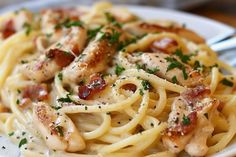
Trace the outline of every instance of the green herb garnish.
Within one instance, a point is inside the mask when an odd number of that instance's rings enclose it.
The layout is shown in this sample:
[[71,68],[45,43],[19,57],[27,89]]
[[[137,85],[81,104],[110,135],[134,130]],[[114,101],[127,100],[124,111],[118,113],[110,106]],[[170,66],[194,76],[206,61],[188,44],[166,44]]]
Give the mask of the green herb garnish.
[[115,68],[115,73],[116,75],[120,75],[125,69],[125,68],[117,64]]
[[142,89],[139,89],[139,93],[142,97],[144,94],[144,93]]
[[190,124],[190,120],[187,116],[183,115],[182,124],[185,125],[189,125]]
[[112,13],[106,12],[105,11],[105,16],[109,24],[110,22],[111,24],[120,28],[122,27],[121,23],[117,22],[115,18],[110,14]]
[[182,68],[182,71],[184,79],[187,80],[188,78],[188,74],[186,73],[186,69],[184,68]]
[[61,82],[63,79],[63,75],[60,71],[60,73],[58,73],[58,77]]
[[225,78],[220,81],[223,85],[231,87],[235,84],[234,83],[230,81]]
[[23,26],[24,29],[25,27],[25,31],[26,35],[29,35],[32,30],[32,28],[30,24],[28,23],[24,23]]
[[148,82],[150,81],[144,80],[143,79],[141,83],[144,89],[145,90],[149,90],[151,88],[151,84]]
[[18,105],[20,104],[20,100],[18,98],[16,101],[17,106]]
[[21,64],[25,64],[29,62],[26,60],[21,60]]
[[61,126],[57,126],[56,125],[55,130],[58,132],[59,136],[63,137],[64,136],[63,127]]
[[172,82],[176,84],[178,83],[177,77],[175,76],[172,77]]
[[88,38],[89,40],[93,39],[102,28],[104,26],[101,26],[97,27],[98,28],[88,30],[87,35],[88,33]]
[[186,62],[190,61],[190,59],[191,55],[184,55],[182,51],[179,49],[177,49],[174,54],[179,57],[179,59],[184,63],[188,63]]
[[23,145],[27,144],[27,140],[28,139],[25,138],[21,139],[21,140],[18,146],[19,148]]
[[57,99],[58,102],[67,103],[68,103],[72,102],[71,98],[68,96],[71,94],[67,94],[65,98],[61,98]]
[[167,72],[175,68],[177,68],[182,69],[183,65],[183,64],[178,61],[174,58],[168,57],[164,58],[168,61],[166,62],[170,62],[170,63],[167,68]]
[[56,24],[54,28],[57,29],[59,29],[63,27],[69,28],[74,26],[83,27],[83,23],[80,21],[69,21],[71,20],[67,18],[67,20],[66,18],[63,22]]
[[146,71],[151,74],[155,74],[160,70],[158,68],[154,68],[152,69],[148,68]]
[[8,136],[13,136],[14,134],[14,132],[10,132],[9,134],[8,132]]
[[62,108],[62,106],[51,106],[53,109],[58,110]]

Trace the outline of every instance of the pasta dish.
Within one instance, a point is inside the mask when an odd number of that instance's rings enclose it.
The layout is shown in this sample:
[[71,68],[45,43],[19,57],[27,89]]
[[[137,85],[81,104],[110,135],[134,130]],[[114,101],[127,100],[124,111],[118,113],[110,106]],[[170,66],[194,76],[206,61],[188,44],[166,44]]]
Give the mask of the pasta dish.
[[202,37],[190,30],[183,24],[166,20],[146,20],[138,17],[124,8],[102,2],[89,7],[80,6],[71,8],[47,8],[35,13],[26,9],[0,15],[0,131],[19,147],[22,156],[31,157],[42,157],[46,156],[63,157],[158,157],[191,156],[206,156],[214,154],[222,150],[232,142],[236,132],[236,94],[236,72],[234,68],[219,60],[215,52],[209,48]]

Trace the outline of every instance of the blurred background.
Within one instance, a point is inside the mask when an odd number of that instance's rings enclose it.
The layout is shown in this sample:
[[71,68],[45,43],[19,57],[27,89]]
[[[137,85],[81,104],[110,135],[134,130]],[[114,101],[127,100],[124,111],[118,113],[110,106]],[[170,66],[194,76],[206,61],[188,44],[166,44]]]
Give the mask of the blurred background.
[[[230,26],[236,29],[236,0],[102,0],[105,1],[109,1],[115,4],[127,4],[145,6],[160,7],[173,9],[180,10],[198,15],[212,19],[221,22]],[[0,13],[5,12],[11,10],[16,10],[20,8],[36,8],[32,11],[37,11],[38,6],[45,7],[51,7],[59,5],[66,6],[67,4],[72,5],[76,4],[87,5],[91,5],[99,0],[0,0]],[[211,48],[216,47],[219,49],[213,49],[219,52],[220,59],[221,59],[236,67],[236,30],[234,33],[229,35],[223,40],[218,41],[215,45],[211,45],[210,44]],[[31,7],[35,5],[36,7]],[[198,27],[203,27],[202,25]]]
[[[137,5],[156,6],[160,6],[162,7],[175,9],[182,10],[196,14],[208,17],[222,22],[232,26],[236,27],[236,0],[108,0],[110,1],[117,4],[133,4]],[[11,5],[20,4],[18,3],[23,2],[32,1],[30,2],[37,1],[56,1],[54,0],[0,0],[0,8],[6,7]],[[73,0],[75,1],[84,4],[90,4],[97,1],[98,0]],[[70,1],[72,0],[67,0]]]

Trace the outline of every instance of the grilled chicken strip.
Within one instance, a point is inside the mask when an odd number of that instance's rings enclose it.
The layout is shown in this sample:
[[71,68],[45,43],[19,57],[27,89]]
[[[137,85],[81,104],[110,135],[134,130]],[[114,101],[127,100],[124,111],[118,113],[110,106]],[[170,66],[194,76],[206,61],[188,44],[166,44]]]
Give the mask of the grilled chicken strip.
[[[140,66],[145,66],[146,70],[152,70],[154,74],[162,78],[164,78],[171,82],[179,84],[184,86],[188,86],[189,87],[198,85],[202,80],[202,78],[201,74],[197,71],[192,69],[188,64],[182,63],[182,62],[177,59],[179,58],[157,51],[159,52],[150,52],[152,53],[147,52],[143,53],[140,55],[134,55],[128,58],[132,61],[130,62],[136,62]],[[176,67],[172,69],[170,69],[171,64],[178,64],[178,67]]]
[[87,33],[85,29],[80,27],[72,27],[68,35],[64,37],[56,43],[51,46],[47,49],[45,53],[35,60],[23,66],[23,74],[30,79],[40,82],[46,81],[54,77],[55,73],[59,71],[64,67],[68,65],[74,60],[75,56],[79,55],[84,47],[86,42],[87,37]]
[[85,148],[85,143],[79,132],[69,117],[62,113],[58,113],[50,107],[45,103],[41,102],[36,103],[38,104],[34,104],[33,109],[33,122],[39,131],[41,135],[50,149],[57,150],[72,152],[74,152],[82,150]]
[[166,132],[162,138],[164,144],[170,151],[174,153],[178,153],[184,149],[191,156],[203,156],[207,153],[208,147],[206,144],[207,139],[211,135],[214,130],[210,117],[212,117],[216,110],[219,104],[219,101],[210,97],[209,98],[210,90],[202,85],[192,89],[189,89],[176,98],[172,105],[171,112],[169,115],[168,124],[168,128]]
[[41,22],[40,20],[40,25],[42,29],[42,33],[46,35],[50,35],[50,42],[53,43],[57,41],[58,41],[58,39],[62,37],[65,32],[66,32],[65,29],[62,29],[61,25],[65,24],[69,22],[74,22],[79,21],[79,14],[75,8],[67,8],[69,9],[61,8],[55,8],[53,9],[44,9],[40,14],[42,18]]
[[63,81],[66,82],[77,82],[77,83],[82,80],[80,79],[86,78],[92,74],[97,73],[103,71],[107,68],[107,64],[109,63],[110,59],[114,54],[116,49],[117,41],[118,43],[121,33],[121,32],[117,27],[111,26],[107,26],[100,32],[96,35],[95,40],[91,41],[82,54],[75,59],[68,67],[63,70]]
[[140,22],[135,22],[128,24],[127,23],[124,27],[124,31],[125,30],[137,36],[139,36],[148,33],[155,33],[166,32],[175,33],[189,40],[199,44],[205,42],[203,38],[198,35],[194,32],[186,28],[185,28],[178,26],[172,26],[170,27],[162,26],[156,22],[142,22],[138,21]]

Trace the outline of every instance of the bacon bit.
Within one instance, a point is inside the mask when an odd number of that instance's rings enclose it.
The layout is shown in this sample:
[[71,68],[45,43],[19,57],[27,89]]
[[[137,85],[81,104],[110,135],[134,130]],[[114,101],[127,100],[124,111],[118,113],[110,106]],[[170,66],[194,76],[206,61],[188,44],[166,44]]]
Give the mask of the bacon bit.
[[95,94],[101,91],[105,88],[106,84],[105,80],[99,75],[95,75],[91,77],[89,84],[80,86],[79,88],[79,92],[78,94],[81,99],[89,99]]
[[211,94],[210,93],[210,89],[204,86],[204,85],[200,85],[194,88],[189,89],[181,94],[183,97],[188,103],[188,104],[193,105],[197,102],[199,101],[207,95]]
[[151,45],[150,48],[153,52],[160,51],[161,51],[168,54],[173,54],[171,53],[175,52],[176,49],[178,49],[178,44],[175,39],[164,37],[166,38],[163,38],[159,40],[154,41]]
[[74,60],[74,56],[69,52],[66,52],[62,50],[58,49],[50,49],[47,54],[47,57],[50,58],[54,58],[55,61],[58,66],[63,67],[67,66],[68,65]]
[[219,105],[217,106],[217,110],[221,112],[223,109],[225,105],[225,103],[221,101],[219,101]]
[[127,90],[131,90],[129,91],[135,92],[137,88],[136,85],[129,83],[131,84],[126,84],[122,86],[122,89]]
[[39,85],[34,85],[28,86],[24,89],[23,90],[22,94],[23,98],[28,98],[33,101],[40,101],[48,99],[48,91],[47,86],[46,84],[43,84]]
[[7,21],[3,30],[2,29],[3,38],[5,39],[9,37],[15,33],[16,33],[16,29],[15,31],[13,20],[12,19],[8,21]]
[[176,136],[185,135],[191,132],[196,127],[197,123],[197,112],[191,112],[187,117],[189,120],[189,124],[186,125],[185,123],[184,125],[182,121],[177,122],[179,123],[173,127],[168,128],[167,131],[167,135],[170,135],[168,134],[169,132],[171,136]]

